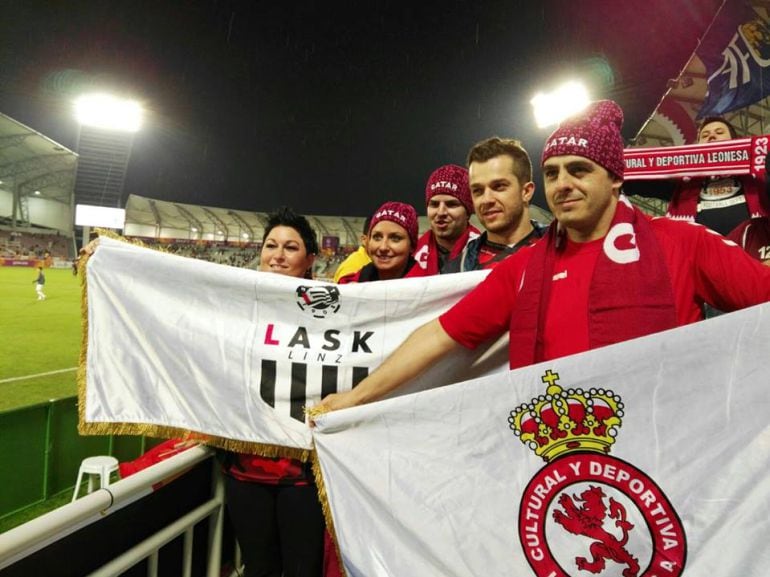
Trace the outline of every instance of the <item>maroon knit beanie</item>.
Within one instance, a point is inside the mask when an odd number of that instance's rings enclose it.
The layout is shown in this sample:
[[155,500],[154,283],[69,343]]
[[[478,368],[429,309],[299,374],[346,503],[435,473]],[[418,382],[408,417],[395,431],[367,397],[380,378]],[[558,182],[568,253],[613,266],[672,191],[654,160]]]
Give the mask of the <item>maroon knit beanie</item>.
[[426,185],[426,206],[433,196],[439,194],[444,194],[452,196],[462,203],[469,215],[473,214],[474,210],[473,204],[470,193],[468,170],[461,166],[450,164],[441,167],[435,170],[430,176]]
[[600,100],[592,103],[583,111],[563,121],[546,141],[541,160],[541,167],[548,158],[555,156],[572,155],[584,157],[592,160],[620,178],[624,176],[624,143],[620,132],[623,122],[623,112],[616,102],[608,100]]
[[418,217],[416,211],[411,205],[400,202],[393,201],[385,203],[377,209],[371,219],[369,227],[370,234],[376,224],[381,221],[385,220],[393,222],[405,228],[411,242],[411,249],[412,253],[416,249],[418,234]]

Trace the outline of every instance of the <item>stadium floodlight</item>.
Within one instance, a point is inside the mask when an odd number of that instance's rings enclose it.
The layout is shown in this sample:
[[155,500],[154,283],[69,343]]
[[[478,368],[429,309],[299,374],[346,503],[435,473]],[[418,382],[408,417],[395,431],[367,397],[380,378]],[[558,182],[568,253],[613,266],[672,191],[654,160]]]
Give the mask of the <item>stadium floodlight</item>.
[[590,102],[588,91],[582,83],[575,81],[565,83],[550,93],[538,93],[530,101],[533,107],[536,123],[539,128],[543,128],[557,124],[562,120],[584,109]]
[[128,132],[136,132],[141,128],[143,120],[143,110],[141,105],[136,101],[117,98],[107,94],[98,93],[85,95],[78,98],[75,103],[76,118],[80,124],[93,127]]

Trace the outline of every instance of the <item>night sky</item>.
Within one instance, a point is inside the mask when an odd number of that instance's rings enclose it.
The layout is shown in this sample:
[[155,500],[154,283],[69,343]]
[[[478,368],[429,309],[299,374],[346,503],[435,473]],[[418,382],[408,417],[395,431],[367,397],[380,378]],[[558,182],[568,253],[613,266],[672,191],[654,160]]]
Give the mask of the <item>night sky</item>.
[[[145,127],[136,137],[125,192],[165,200],[266,212],[284,203],[309,214],[365,216],[385,200],[405,200],[424,212],[424,183],[433,168],[451,162],[463,164],[469,146],[494,134],[522,139],[536,165],[547,130],[535,129],[529,100],[537,90],[549,89],[565,78],[584,78],[596,98],[615,98],[626,111],[625,138],[633,137],[663,94],[668,80],[681,71],[722,0],[621,0],[435,1],[283,2],[252,0],[121,0],[81,1],[0,0],[0,111],[74,149],[77,131],[70,102],[83,90],[105,89],[141,100],[148,110]],[[543,204],[539,181],[536,204]]]

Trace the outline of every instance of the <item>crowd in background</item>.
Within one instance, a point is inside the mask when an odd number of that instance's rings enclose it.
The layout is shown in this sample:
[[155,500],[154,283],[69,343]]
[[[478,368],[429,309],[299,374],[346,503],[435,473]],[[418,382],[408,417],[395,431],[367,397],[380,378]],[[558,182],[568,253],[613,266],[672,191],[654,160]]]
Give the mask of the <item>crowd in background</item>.
[[[241,268],[259,269],[262,242],[246,243],[231,243],[219,241],[160,239],[145,237],[127,237],[139,241],[145,246],[178,255]],[[53,260],[72,261],[72,238],[56,233],[41,233],[0,229],[0,258],[8,259],[44,261],[45,266],[51,266]],[[352,252],[356,250],[357,246],[339,245],[336,250],[322,250],[314,264],[314,278],[331,280],[338,265]]]
[[[240,242],[234,243],[219,241],[207,241],[201,240],[189,241],[185,240],[157,239],[145,237],[130,237],[139,241],[145,246],[152,248],[157,248],[173,254],[241,268],[259,269],[262,242],[244,243]],[[331,280],[337,267],[356,247],[341,245],[335,251],[321,250],[313,265],[313,278]]]
[[67,260],[70,256],[70,239],[57,233],[43,233],[21,232],[13,230],[6,230],[0,229],[0,258],[25,259],[45,259],[49,257]]

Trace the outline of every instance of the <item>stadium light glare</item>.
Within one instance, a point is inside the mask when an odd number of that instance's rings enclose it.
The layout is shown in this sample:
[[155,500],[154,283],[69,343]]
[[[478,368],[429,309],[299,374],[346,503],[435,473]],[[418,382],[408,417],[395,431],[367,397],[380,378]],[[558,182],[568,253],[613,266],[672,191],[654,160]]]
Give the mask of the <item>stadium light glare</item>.
[[80,124],[104,129],[128,132],[136,132],[141,128],[143,120],[143,109],[137,101],[122,99],[106,94],[90,94],[79,97],[75,102],[75,115]]
[[539,128],[543,128],[557,124],[562,120],[584,109],[590,103],[590,97],[587,88],[581,82],[571,81],[565,83],[550,93],[539,92],[530,101],[533,107],[536,123]]

